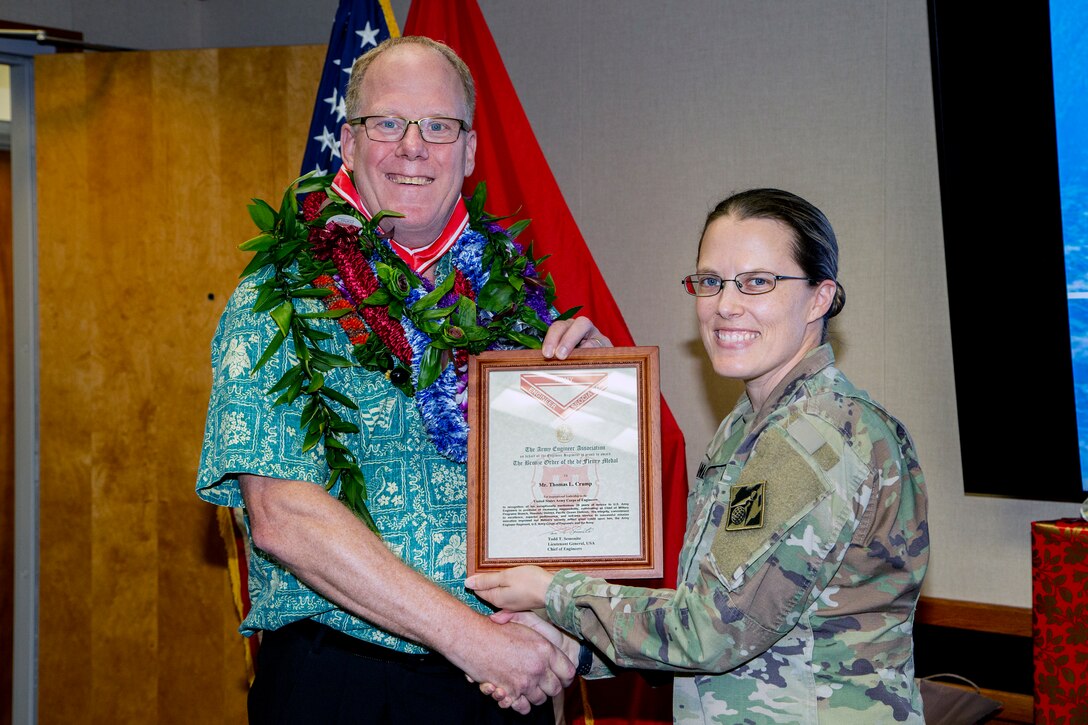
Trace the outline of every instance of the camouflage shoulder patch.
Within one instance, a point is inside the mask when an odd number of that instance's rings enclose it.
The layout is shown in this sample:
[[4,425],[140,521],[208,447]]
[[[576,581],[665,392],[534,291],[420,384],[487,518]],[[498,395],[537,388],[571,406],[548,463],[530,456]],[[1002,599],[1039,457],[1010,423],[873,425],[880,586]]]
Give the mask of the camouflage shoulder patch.
[[[780,428],[772,428],[763,433],[735,483],[730,488],[729,505],[710,548],[720,572],[727,577],[764,551],[771,537],[809,508],[828,488],[820,473]],[[760,524],[742,525],[755,515],[758,502]]]

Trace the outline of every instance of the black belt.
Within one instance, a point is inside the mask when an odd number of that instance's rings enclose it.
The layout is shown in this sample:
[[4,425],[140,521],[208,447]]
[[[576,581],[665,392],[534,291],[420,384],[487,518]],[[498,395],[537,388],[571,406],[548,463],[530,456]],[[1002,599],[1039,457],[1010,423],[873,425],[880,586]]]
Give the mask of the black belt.
[[421,667],[447,669],[456,672],[461,671],[441,655],[436,653],[416,654],[401,652],[351,636],[310,619],[304,619],[292,623],[272,632],[266,632],[265,636],[289,636],[305,640],[315,648],[327,648],[375,661],[394,663],[410,669],[416,669]]

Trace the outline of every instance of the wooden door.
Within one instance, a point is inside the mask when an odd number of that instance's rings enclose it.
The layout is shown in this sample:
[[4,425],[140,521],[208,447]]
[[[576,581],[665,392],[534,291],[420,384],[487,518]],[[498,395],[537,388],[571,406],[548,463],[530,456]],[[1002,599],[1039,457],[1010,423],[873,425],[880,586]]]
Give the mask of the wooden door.
[[193,493],[210,383],[209,340],[246,259],[236,246],[254,233],[245,208],[251,196],[274,201],[298,171],[324,52],[320,47],[44,55],[36,60],[41,396],[41,554],[39,708],[40,723],[244,722],[245,664],[214,510]]

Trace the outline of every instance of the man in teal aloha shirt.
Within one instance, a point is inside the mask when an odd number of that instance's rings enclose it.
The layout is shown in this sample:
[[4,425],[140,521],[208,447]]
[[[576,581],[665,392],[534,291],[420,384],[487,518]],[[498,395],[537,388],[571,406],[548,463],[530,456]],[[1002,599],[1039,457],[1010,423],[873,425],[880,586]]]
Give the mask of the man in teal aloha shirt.
[[[574,667],[562,653],[526,626],[493,624],[485,615],[490,610],[465,591],[466,473],[464,464],[443,453],[426,427],[419,406],[383,374],[359,367],[335,367],[324,376],[326,384],[345,394],[359,409],[337,408],[360,431],[341,438],[356,459],[369,488],[368,508],[382,537],[377,536],[337,498],[340,483],[325,491],[330,472],[321,444],[304,452],[301,403],[276,406],[268,391],[298,359],[291,338],[254,374],[254,365],[279,331],[270,314],[252,312],[260,284],[273,272],[268,266],[243,280],[229,302],[212,345],[213,386],[196,492],[218,506],[244,507],[254,550],[250,563],[252,609],[242,626],[244,634],[265,633],[250,705],[250,721],[335,721],[321,712],[339,712],[343,721],[425,721],[440,710],[442,723],[508,716],[464,678],[498,683],[536,705],[560,691],[573,677]],[[476,242],[460,195],[464,177],[472,171],[477,138],[471,127],[475,97],[469,70],[449,48],[422,38],[400,38],[373,49],[353,69],[347,101],[352,121],[342,127],[341,147],[345,166],[329,193],[370,219],[371,211],[391,209],[404,215],[381,224],[393,237],[392,248],[422,280],[438,286],[451,274],[477,284],[486,272],[466,249]],[[544,354],[564,357],[574,346],[608,344],[587,319],[554,323],[544,340]],[[335,646],[350,666],[375,660],[399,673],[379,682],[369,671],[337,686],[341,662],[311,661],[315,653]],[[443,655],[473,703],[462,711],[454,696],[421,676]],[[333,319],[314,319],[323,351],[351,359],[352,347],[346,328]],[[301,298],[294,301],[296,315],[324,311],[321,299]],[[337,279],[350,291],[351,268],[341,268]],[[283,644],[288,631],[302,643]],[[452,399],[443,404],[459,414]]]

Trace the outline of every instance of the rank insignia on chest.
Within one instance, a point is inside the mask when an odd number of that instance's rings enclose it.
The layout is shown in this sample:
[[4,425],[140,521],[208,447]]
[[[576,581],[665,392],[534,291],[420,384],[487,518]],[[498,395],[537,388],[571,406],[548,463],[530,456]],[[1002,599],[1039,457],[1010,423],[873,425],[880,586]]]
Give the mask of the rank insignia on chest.
[[764,501],[766,480],[745,484],[734,484],[730,489],[730,500],[728,508],[728,515],[725,530],[732,531],[761,528],[764,522]]

